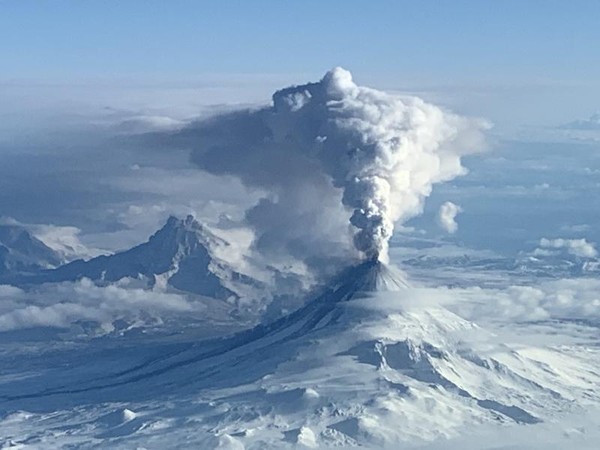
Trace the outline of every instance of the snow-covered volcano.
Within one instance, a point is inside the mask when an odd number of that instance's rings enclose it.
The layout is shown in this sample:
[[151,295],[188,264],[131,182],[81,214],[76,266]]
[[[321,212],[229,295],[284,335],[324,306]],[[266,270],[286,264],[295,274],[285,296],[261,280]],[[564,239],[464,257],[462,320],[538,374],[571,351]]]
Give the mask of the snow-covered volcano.
[[357,446],[379,447],[450,437],[472,426],[490,423],[529,425],[550,420],[560,412],[577,410],[600,403],[599,393],[592,388],[600,383],[600,377],[589,353],[599,350],[578,347],[540,348],[498,345],[489,333],[439,306],[413,301],[414,292],[396,271],[376,261],[368,261],[346,271],[304,307],[279,320],[224,338],[200,342],[151,339],[127,343],[106,341],[99,345],[45,353],[43,365],[31,358],[28,378],[14,376],[15,364],[6,366],[0,394],[2,412],[11,413],[0,423],[15,442],[33,435],[55,446],[69,442],[92,446],[100,443],[115,448],[148,447],[214,448],[220,445],[254,448]]
[[219,299],[238,298],[249,290],[261,288],[260,282],[234,270],[226,263],[213,255],[217,248],[230,246],[228,242],[215,235],[191,216],[181,219],[171,216],[164,225],[145,242],[132,248],[110,255],[102,255],[86,261],[80,259],[51,270],[40,271],[36,273],[23,275],[17,273],[0,280],[0,282],[23,286],[79,280],[85,278],[101,284],[110,284],[126,278],[142,280],[150,287],[154,287],[157,283],[182,291]]

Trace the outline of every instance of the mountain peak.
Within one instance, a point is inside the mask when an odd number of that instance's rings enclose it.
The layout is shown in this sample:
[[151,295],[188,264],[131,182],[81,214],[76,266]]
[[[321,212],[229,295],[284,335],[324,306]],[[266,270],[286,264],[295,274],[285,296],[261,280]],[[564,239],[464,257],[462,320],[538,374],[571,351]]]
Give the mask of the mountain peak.
[[356,266],[350,268],[341,274],[338,281],[338,285],[346,285],[356,293],[388,291],[397,291],[410,287],[402,274],[396,269],[382,262],[375,258],[371,258]]
[[184,219],[171,215],[166,222],[164,226],[160,229],[150,238],[150,242],[155,243],[160,242],[164,245],[185,247],[192,247],[192,251],[198,245],[202,245],[206,247],[211,247],[215,245],[228,246],[228,243],[214,234],[191,215],[187,215]]
[[178,226],[181,221],[179,218],[173,215],[170,215],[167,220],[164,226],[162,227],[174,228]]
[[396,291],[408,288],[409,285],[404,276],[400,271],[387,264],[377,261],[375,264],[373,269],[370,274],[373,277],[370,284],[373,291]]
[[[234,277],[238,275],[226,267],[213,257],[210,249],[229,244],[213,234],[189,214],[184,220],[171,215],[163,227],[153,234],[147,241],[132,248],[110,255],[102,255],[87,261],[77,260],[54,269],[22,277],[10,278],[10,282],[17,285],[27,285],[53,282],[74,281],[85,277],[100,283],[110,283],[126,278],[147,280],[149,287],[155,286],[157,280],[179,290],[214,298],[228,299],[236,296],[225,284],[223,279],[227,276]],[[0,246],[0,263],[4,252]],[[219,270],[219,276],[214,272]]]
[[193,215],[189,214],[183,219],[181,219],[174,215],[170,215],[166,222],[164,227],[173,228],[182,228],[180,227],[188,228],[186,227],[193,228],[202,228],[201,224],[197,221]]

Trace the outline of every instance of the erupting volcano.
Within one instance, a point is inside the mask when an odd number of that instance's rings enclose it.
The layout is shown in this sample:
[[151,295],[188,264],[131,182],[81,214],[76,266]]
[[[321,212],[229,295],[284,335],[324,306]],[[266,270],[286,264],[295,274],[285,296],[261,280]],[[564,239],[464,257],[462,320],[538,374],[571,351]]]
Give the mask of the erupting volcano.
[[[551,418],[572,401],[561,393],[569,389],[572,395],[586,397],[585,388],[573,388],[553,365],[558,357],[579,368],[581,383],[599,382],[597,372],[576,355],[553,350],[532,354],[525,349],[491,349],[485,345],[487,332],[439,306],[426,306],[410,300],[414,292],[395,269],[373,259],[346,270],[299,310],[285,317],[226,338],[197,342],[186,340],[140,342],[117,348],[105,347],[55,356],[52,372],[4,382],[0,391],[4,409],[23,409],[41,414],[69,406],[90,416],[88,425],[92,435],[116,437],[134,434],[142,441],[161,442],[157,429],[174,427],[192,437],[197,445],[210,447],[225,443],[276,448],[301,444],[320,447],[365,445],[379,447],[409,441],[451,437],[466,423],[511,423],[530,424]],[[130,415],[107,424],[105,417],[121,417],[117,406],[126,404]],[[46,420],[73,421],[67,413]]]

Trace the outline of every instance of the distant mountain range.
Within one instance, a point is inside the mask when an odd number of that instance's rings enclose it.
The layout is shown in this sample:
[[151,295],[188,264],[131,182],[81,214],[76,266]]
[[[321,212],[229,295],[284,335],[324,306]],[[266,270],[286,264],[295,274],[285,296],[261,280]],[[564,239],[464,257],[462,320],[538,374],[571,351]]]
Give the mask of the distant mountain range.
[[[217,299],[235,301],[242,298],[261,303],[269,317],[277,317],[302,305],[297,303],[300,296],[277,292],[273,302],[273,293],[268,293],[264,283],[235,269],[215,255],[215,249],[227,247],[231,244],[213,233],[191,216],[181,219],[171,216],[162,227],[145,242],[132,248],[110,255],[103,255],[87,260],[79,259],[66,264],[62,255],[49,247],[19,224],[0,224],[0,284],[9,284],[24,288],[28,288],[47,283],[71,282],[87,278],[99,285],[108,285],[124,279],[132,280],[147,288],[174,290]],[[422,271],[430,279],[434,268],[437,276],[443,278],[444,269],[451,271],[450,276],[457,270],[479,273],[503,272],[515,277],[539,277],[552,278],[596,276],[600,271],[600,260],[596,258],[584,258],[562,253],[546,256],[523,253],[515,258],[503,257],[478,257],[466,255],[436,256],[429,254],[424,249],[423,254],[402,260],[401,265],[418,280]],[[286,304],[287,297],[297,300],[290,306]],[[451,279],[443,282],[453,283]]]
[[587,119],[580,120],[576,120],[568,123],[561,126],[561,128],[571,130],[582,130],[589,131],[600,130],[600,112],[596,112]]
[[0,275],[0,283],[23,286],[79,280],[83,278],[90,279],[100,284],[109,284],[125,278],[144,280],[148,287],[155,287],[157,283],[162,283],[171,288],[190,293],[221,299],[239,298],[241,288],[261,288],[261,283],[232,269],[224,262],[211,255],[210,249],[217,245],[228,246],[227,242],[214,235],[191,216],[181,219],[171,216],[163,227],[150,237],[148,241],[130,249],[110,255],[102,255],[86,261],[81,259],[56,267],[61,263],[56,253],[22,228],[6,229],[1,236],[9,236],[0,242],[7,243],[4,251],[8,256],[4,258],[4,270]]
[[510,273],[516,276],[551,278],[560,278],[594,276],[600,273],[600,259],[591,257],[587,258],[564,254],[541,256],[535,256],[524,253],[515,258],[507,257],[487,257],[483,258],[466,255],[442,257],[428,255],[426,254],[401,261],[404,268],[426,269],[443,268],[466,269],[470,271],[483,272],[501,271]]

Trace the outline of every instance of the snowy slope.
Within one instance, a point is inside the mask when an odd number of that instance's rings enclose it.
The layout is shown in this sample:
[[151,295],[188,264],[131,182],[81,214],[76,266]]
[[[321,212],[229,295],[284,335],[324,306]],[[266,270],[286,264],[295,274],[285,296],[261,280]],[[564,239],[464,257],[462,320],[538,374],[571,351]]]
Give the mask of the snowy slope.
[[3,417],[0,427],[14,444],[35,438],[51,447],[68,444],[83,448],[136,448],[218,448],[259,448],[364,446],[377,448],[445,439],[485,424],[527,426],[552,421],[566,412],[575,414],[600,405],[600,375],[595,367],[600,354],[597,347],[566,346],[542,347],[499,345],[491,334],[439,306],[412,302],[410,288],[394,270],[370,260],[345,272],[303,308],[281,319],[226,338],[197,342],[190,340],[143,340],[127,342],[104,341],[93,346],[77,345],[44,351],[43,357],[31,354],[26,367],[6,357],[11,351],[5,348],[0,400]]

